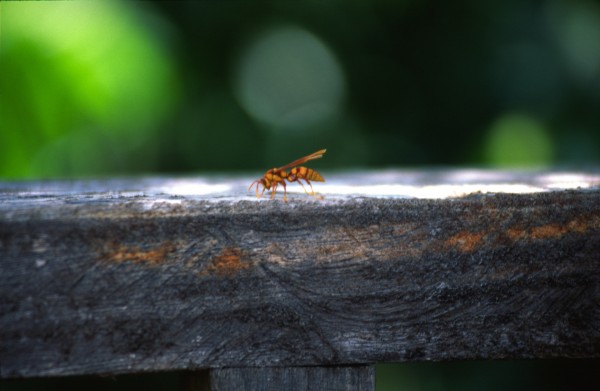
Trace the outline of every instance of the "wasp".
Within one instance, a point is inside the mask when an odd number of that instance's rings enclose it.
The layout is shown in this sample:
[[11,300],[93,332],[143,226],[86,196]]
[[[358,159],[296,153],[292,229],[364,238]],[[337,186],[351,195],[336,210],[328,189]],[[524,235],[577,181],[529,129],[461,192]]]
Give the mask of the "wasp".
[[[286,185],[285,181],[299,183],[307,194],[315,196],[315,194],[310,181],[324,182],[324,178],[319,173],[312,169],[300,165],[308,161],[320,158],[324,155],[327,149],[322,149],[304,157],[298,159],[290,163],[280,167],[270,169],[265,173],[263,177],[252,182],[248,189],[249,190],[256,185],[256,195],[259,199],[266,190],[271,190],[271,199],[273,199],[279,184],[283,185],[284,193],[283,200],[286,201]],[[311,193],[307,191],[301,180],[303,180],[311,187]],[[262,191],[259,195],[259,185],[264,186]]]

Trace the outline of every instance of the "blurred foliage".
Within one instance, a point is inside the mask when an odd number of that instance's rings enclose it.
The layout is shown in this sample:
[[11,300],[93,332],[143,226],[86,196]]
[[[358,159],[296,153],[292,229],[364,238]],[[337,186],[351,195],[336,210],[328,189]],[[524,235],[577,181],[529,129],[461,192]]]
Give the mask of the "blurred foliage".
[[392,2],[382,0],[367,2],[264,1],[100,2],[0,2],[0,177],[11,178],[255,169],[281,164],[320,148],[329,148],[328,156],[318,165],[333,167],[429,165],[433,164],[524,167],[593,165],[600,159],[600,3],[590,0],[577,0],[480,2],[475,0],[450,2],[407,0]]
[[450,390],[473,391],[483,390],[492,391],[521,391],[542,390],[546,391],[571,390],[581,390],[594,388],[593,384],[598,384],[600,377],[597,372],[599,360],[590,359],[584,360],[573,360],[560,359],[556,360],[515,360],[493,361],[462,361],[438,363],[434,362],[419,362],[399,364],[382,364],[376,366],[376,391],[446,391]]
[[174,67],[174,60],[155,38],[160,32],[154,33],[144,10],[131,4],[112,2],[25,2],[1,3],[0,92],[0,175],[11,177],[88,175],[93,174],[126,172],[156,168],[156,153],[147,153],[157,142],[158,134],[168,113],[172,112],[179,86]]
[[492,164],[503,166],[516,166],[537,164],[541,166],[550,164],[553,160],[553,145],[549,137],[547,130],[538,122],[528,116],[511,114],[504,116],[495,121],[489,130],[487,139],[484,145],[485,159]]

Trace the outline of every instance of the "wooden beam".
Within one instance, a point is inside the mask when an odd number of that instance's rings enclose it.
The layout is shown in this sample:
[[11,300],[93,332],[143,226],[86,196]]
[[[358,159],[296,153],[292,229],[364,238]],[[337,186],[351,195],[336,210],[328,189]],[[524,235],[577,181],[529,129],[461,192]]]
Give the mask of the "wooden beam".
[[210,371],[210,391],[234,391],[243,390],[266,391],[278,391],[282,390],[297,391],[325,390],[332,391],[375,391],[375,372],[372,366],[357,366],[353,367],[288,367],[238,368],[214,369]]
[[300,193],[288,193],[288,201],[256,199],[246,191],[249,180],[212,178],[0,183],[0,378],[101,373],[122,373],[231,367],[277,367],[361,364],[423,360],[578,357],[600,357],[600,176],[594,173],[509,173],[477,171],[417,172],[387,172],[327,176],[328,182],[317,187],[323,200]]

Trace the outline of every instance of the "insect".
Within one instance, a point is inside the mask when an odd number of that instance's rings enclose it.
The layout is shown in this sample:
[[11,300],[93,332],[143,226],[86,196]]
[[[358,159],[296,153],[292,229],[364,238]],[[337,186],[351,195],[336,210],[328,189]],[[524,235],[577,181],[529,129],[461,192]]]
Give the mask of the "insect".
[[[322,149],[304,157],[298,159],[290,163],[278,168],[273,168],[268,170],[263,177],[252,182],[248,189],[249,190],[256,185],[256,195],[259,199],[266,190],[271,190],[271,199],[273,199],[279,184],[283,185],[284,191],[283,201],[286,202],[286,186],[285,179],[289,182],[298,182],[303,188],[306,193],[314,196],[315,194],[310,181],[315,181],[324,182],[324,178],[319,173],[312,169],[300,165],[308,161],[321,158],[327,149]],[[300,180],[304,180],[311,188],[311,193],[308,192]],[[262,191],[259,195],[259,185],[264,186]]]

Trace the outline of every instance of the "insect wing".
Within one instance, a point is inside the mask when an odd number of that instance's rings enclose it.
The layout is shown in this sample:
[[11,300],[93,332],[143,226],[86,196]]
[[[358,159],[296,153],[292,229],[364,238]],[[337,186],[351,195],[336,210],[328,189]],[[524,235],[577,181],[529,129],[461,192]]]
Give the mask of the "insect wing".
[[304,163],[305,162],[316,159],[321,158],[326,151],[326,149],[322,149],[304,157],[298,159],[290,163],[278,168],[277,170],[284,170]]

